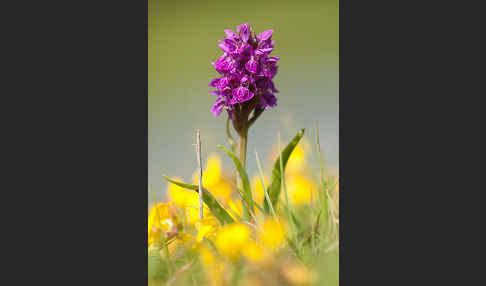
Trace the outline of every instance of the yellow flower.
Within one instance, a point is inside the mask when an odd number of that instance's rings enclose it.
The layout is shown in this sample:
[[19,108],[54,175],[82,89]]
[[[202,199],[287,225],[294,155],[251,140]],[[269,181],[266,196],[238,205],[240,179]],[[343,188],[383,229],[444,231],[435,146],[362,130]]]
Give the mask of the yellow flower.
[[202,264],[206,266],[210,266],[216,263],[217,261],[216,257],[213,253],[213,252],[208,249],[205,245],[202,245],[199,249],[200,256]]
[[[193,205],[195,202],[197,206],[198,198],[198,193],[194,191],[185,189],[181,187],[171,183],[168,183],[167,192],[169,199],[175,203],[179,208],[183,209],[188,205]],[[171,178],[176,181],[183,182],[183,179],[177,177]]]
[[263,250],[259,245],[252,241],[249,241],[243,249],[243,255],[251,261],[255,262],[257,261],[261,261],[263,258]]
[[[207,187],[208,186],[212,186],[218,183],[222,178],[222,161],[220,157],[216,154],[210,154],[207,159],[205,171],[204,169],[203,174],[203,186]],[[195,172],[193,178],[194,183],[198,183],[198,174],[199,173]]]
[[[223,180],[222,169],[222,163],[221,159],[218,155],[214,154],[210,154],[207,161],[205,170],[203,172],[203,186],[209,190],[219,200],[225,202],[230,199],[232,191],[232,187],[230,184]],[[199,175],[196,171],[193,176],[193,183],[198,186]]]
[[178,231],[177,219],[175,216],[175,212],[174,208],[171,203],[159,203],[151,209],[149,213],[148,220],[148,246],[156,242],[160,241],[162,233],[163,231],[168,235],[175,235]]
[[215,235],[218,229],[220,228],[220,224],[218,220],[213,216],[207,216],[201,220],[197,221],[195,225],[197,230],[198,230],[198,233],[196,238],[197,242],[201,242],[205,237],[212,239]]
[[295,147],[290,156],[286,166],[286,170],[290,172],[295,172],[301,170],[306,164],[306,158],[304,149],[302,146],[302,141],[301,144],[299,144]]
[[[174,238],[176,239],[174,239],[169,241],[168,246],[169,255],[172,256],[175,252],[180,246],[184,246],[184,247],[186,251],[191,249],[196,245],[194,244],[195,240],[192,235],[185,233],[184,233]],[[165,258],[165,250],[163,247],[160,251],[161,256]]]
[[209,189],[216,199],[217,199],[223,202],[227,202],[231,197],[232,190],[233,190],[231,185],[225,181],[221,181],[216,184],[212,186],[208,186],[207,189]]
[[263,231],[259,233],[259,239],[265,247],[267,249],[271,250],[271,251],[275,250],[283,244],[285,240],[285,232],[286,234],[285,228],[283,224],[273,219],[267,219],[263,225]]
[[235,260],[239,258],[243,249],[247,244],[250,238],[250,232],[247,226],[238,222],[233,224],[229,224],[224,226],[218,233],[215,240],[215,244],[221,253],[226,256],[232,260]]
[[[294,149],[291,154],[288,160],[285,168],[286,172],[292,173],[299,172],[303,170],[307,167],[307,154],[311,149],[310,143],[303,137]],[[271,157],[273,162],[279,159],[278,145],[277,147],[276,145]],[[282,150],[285,146],[281,146]]]
[[[173,201],[179,208],[185,211],[186,219],[187,224],[194,225],[199,219],[199,194],[194,191],[185,189],[174,184],[169,183],[168,186],[168,191],[167,191],[169,199]],[[208,217],[213,216],[206,204],[203,204],[203,216]],[[174,177],[173,180],[183,182],[182,178]]]
[[286,182],[289,199],[290,203],[296,205],[300,205],[305,204],[317,199],[317,189],[313,182],[299,174],[294,174],[287,176],[288,178]]
[[[199,223],[199,203],[198,199],[187,204],[185,208],[186,222],[188,225],[195,226],[198,221]],[[203,204],[203,216],[204,220],[210,220],[208,219],[216,220],[216,219],[210,210],[208,206],[204,203]]]

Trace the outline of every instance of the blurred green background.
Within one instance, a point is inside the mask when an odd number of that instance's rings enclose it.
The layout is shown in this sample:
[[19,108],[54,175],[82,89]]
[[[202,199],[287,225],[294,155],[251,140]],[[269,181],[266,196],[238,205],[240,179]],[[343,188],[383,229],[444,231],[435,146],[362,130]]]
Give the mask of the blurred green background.
[[318,123],[321,144],[328,166],[338,167],[338,125],[339,33],[338,0],[301,1],[172,1],[149,0],[148,50],[148,182],[161,200],[167,185],[161,174],[182,177],[189,182],[197,166],[195,156],[195,129],[201,129],[203,159],[213,152],[220,153],[225,169],[234,170],[231,162],[216,145],[221,144],[228,146],[225,131],[226,113],[216,117],[209,111],[216,98],[208,93],[213,89],[208,87],[210,80],[218,75],[211,65],[222,53],[216,42],[224,37],[224,29],[235,29],[236,25],[248,22],[257,33],[270,29],[274,30],[273,39],[277,42],[271,55],[280,57],[278,73],[274,80],[277,90],[278,106],[264,113],[250,130],[249,134],[247,167],[250,177],[256,172],[255,147],[263,161],[265,174],[270,174],[272,164],[268,160],[273,146],[277,143],[277,133],[281,132],[282,144],[286,144],[301,128],[306,128],[306,137],[313,144],[316,122]]

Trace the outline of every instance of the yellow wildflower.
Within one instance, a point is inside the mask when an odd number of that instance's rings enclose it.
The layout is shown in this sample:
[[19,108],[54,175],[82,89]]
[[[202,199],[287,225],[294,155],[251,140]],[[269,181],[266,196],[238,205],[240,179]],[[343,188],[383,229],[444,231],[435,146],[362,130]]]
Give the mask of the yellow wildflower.
[[[186,219],[187,224],[194,225],[199,219],[199,194],[192,190],[188,190],[178,186],[174,184],[169,183],[167,192],[169,199],[173,201],[179,208],[185,211]],[[203,204],[203,211],[204,217],[212,215],[209,209],[206,204]],[[181,178],[176,177],[172,180],[183,182]]]
[[305,167],[307,162],[306,157],[305,150],[304,152],[303,142],[302,142],[296,146],[292,152],[287,163],[286,167],[286,171],[293,173],[301,170]]
[[215,240],[215,244],[221,253],[222,254],[228,257],[232,260],[235,260],[239,258],[243,249],[247,244],[250,238],[250,232],[247,226],[243,224],[239,223],[232,223],[224,226],[218,233]]
[[249,241],[243,249],[243,255],[251,261],[257,262],[255,261],[261,261],[263,258],[263,249],[259,245],[252,241]]
[[195,225],[197,230],[198,230],[198,233],[196,238],[197,242],[201,242],[205,237],[212,239],[215,235],[220,226],[219,222],[215,217],[211,215],[211,216],[208,215],[201,220],[197,221]]
[[[299,172],[304,170],[307,166],[307,154],[311,149],[310,143],[304,138],[303,137],[299,143],[296,146],[292,152],[287,162],[286,167],[286,172],[293,173]],[[271,155],[272,163],[279,159],[278,146],[275,146],[272,152],[272,157]],[[285,146],[281,146],[282,150]]]
[[206,266],[210,266],[216,263],[217,261],[216,256],[214,255],[212,251],[209,250],[207,246],[203,245],[199,249],[200,256],[202,264]]
[[[186,205],[185,209],[186,219],[186,223],[189,225],[194,226],[199,220],[199,202],[195,201],[190,204]],[[203,217],[213,217],[213,216],[209,208],[208,208],[206,204],[203,204]]]
[[[185,233],[182,234],[178,236],[168,242],[168,247],[169,255],[172,256],[179,247],[183,245],[186,250],[191,250],[195,245],[195,240],[193,236],[189,234]],[[161,256],[165,258],[165,250],[163,247],[160,251]]]
[[297,174],[287,176],[288,178],[286,182],[289,199],[290,203],[296,205],[300,205],[305,204],[317,199],[317,189],[313,182],[301,175]]
[[[203,174],[203,185],[206,186],[211,186],[216,185],[221,179],[222,181],[222,161],[220,157],[216,154],[210,154],[207,159],[205,171],[204,169]],[[198,182],[198,173],[196,172],[193,177],[193,180],[195,183]]]
[[[232,190],[232,186],[223,179],[222,170],[222,163],[221,159],[218,155],[214,154],[210,154],[208,157],[205,170],[203,172],[203,186],[209,190],[218,200],[225,202],[230,199],[231,194]],[[197,185],[199,178],[198,172],[195,172],[193,176],[193,183]]]
[[271,250],[271,251],[275,250],[283,244],[285,240],[285,233],[286,233],[284,225],[280,222],[277,221],[273,219],[268,219],[264,222],[263,227],[263,231],[259,233],[259,239],[265,247],[267,249]]
[[162,233],[163,232],[168,236],[175,236],[178,232],[179,228],[175,214],[175,210],[171,203],[159,203],[150,210],[148,218],[148,246],[156,242],[160,241]]
[[[188,205],[193,205],[195,202],[197,206],[198,198],[198,193],[194,191],[185,189],[181,187],[171,183],[168,183],[167,192],[169,199],[175,203],[179,208],[183,209]],[[176,181],[183,182],[183,179],[177,177],[171,178]]]
[[211,194],[213,194],[215,198],[223,202],[227,202],[231,197],[231,194],[233,189],[231,185],[227,182],[225,181],[221,181],[216,184],[211,186],[205,187],[211,191]]

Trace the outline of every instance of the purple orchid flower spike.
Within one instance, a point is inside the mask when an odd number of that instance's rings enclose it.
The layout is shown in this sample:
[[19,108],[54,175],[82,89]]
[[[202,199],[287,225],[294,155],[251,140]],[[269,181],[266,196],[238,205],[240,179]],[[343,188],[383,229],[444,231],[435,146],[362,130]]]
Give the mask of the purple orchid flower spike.
[[[255,36],[249,24],[245,23],[236,27],[236,32],[229,30],[224,30],[226,37],[219,41],[218,46],[222,49],[223,54],[216,62],[212,63],[215,69],[221,75],[211,81],[210,86],[218,89],[210,94],[218,96],[216,105],[212,109],[215,116],[219,116],[223,110],[231,111],[236,109],[238,112],[232,113],[232,120],[237,132],[251,121],[252,124],[262,111],[260,107],[265,110],[276,105],[277,100],[274,94],[278,92],[272,80],[276,75],[278,68],[277,63],[280,58],[268,56],[273,50],[275,42],[272,40],[273,30],[267,30]],[[254,118],[247,119],[253,111]]]
[[[240,147],[245,149],[244,153],[240,148],[240,158],[246,151],[246,138],[248,129],[263,112],[277,105],[277,99],[275,95],[279,91],[275,88],[273,80],[278,70],[277,62],[280,58],[268,56],[273,50],[275,42],[272,38],[274,31],[268,30],[256,35],[248,23],[236,26],[236,33],[231,30],[224,30],[225,36],[218,44],[224,54],[211,64],[220,75],[210,82],[209,86],[218,89],[210,93],[218,97],[211,110],[215,116],[219,116],[223,110],[227,111],[229,120],[231,120],[234,128],[240,137]],[[243,155],[242,164],[246,160]]]

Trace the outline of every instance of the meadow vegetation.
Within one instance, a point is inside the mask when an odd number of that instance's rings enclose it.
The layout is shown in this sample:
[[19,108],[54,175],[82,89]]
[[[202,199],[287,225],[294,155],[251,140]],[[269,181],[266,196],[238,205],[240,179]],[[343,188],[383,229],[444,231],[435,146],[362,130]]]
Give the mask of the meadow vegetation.
[[[249,177],[238,158],[232,151],[221,146],[221,153],[211,154],[206,158],[203,175],[204,198],[203,219],[199,215],[198,173],[192,176],[192,184],[185,182],[180,178],[163,176],[169,181],[164,202],[153,201],[148,216],[148,255],[149,285],[339,285],[339,186],[337,174],[330,174],[323,160],[317,133],[313,143],[306,139],[302,129],[285,148],[281,148],[279,138],[275,154],[272,174],[264,174],[259,156],[255,151],[255,159],[259,171]],[[221,155],[229,155],[235,164],[235,170],[223,170]],[[311,168],[311,160],[318,160],[319,170]],[[237,183],[237,176],[242,181]]]

